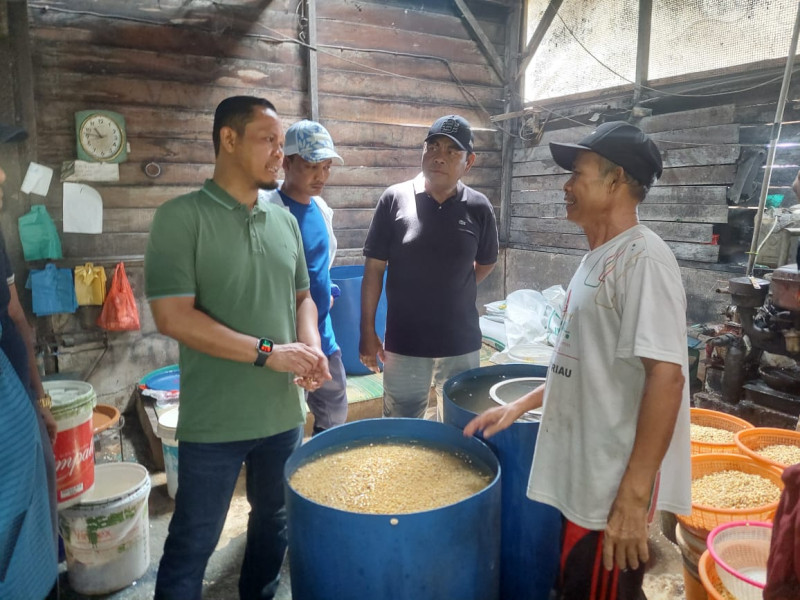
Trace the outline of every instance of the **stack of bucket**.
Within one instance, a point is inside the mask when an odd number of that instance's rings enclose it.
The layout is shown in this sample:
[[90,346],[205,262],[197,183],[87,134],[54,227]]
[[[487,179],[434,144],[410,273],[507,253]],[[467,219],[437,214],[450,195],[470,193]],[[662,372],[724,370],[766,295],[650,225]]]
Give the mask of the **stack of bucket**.
[[150,482],[147,470],[136,463],[111,463],[94,466],[92,413],[96,398],[92,385],[79,381],[53,381],[44,383],[45,389],[53,399],[52,414],[58,426],[58,433],[54,449],[56,464],[56,479],[60,533],[64,541],[70,586],[81,594],[104,594],[124,588],[145,573],[150,562],[148,507]]
[[167,490],[170,498],[175,498],[178,486],[178,443],[176,435],[179,413],[180,370],[178,365],[174,364],[153,371],[146,375],[139,383],[139,387],[143,394],[157,398],[155,408],[158,419],[156,435],[161,439],[165,472],[167,477]]
[[[676,539],[683,558],[686,600],[707,600],[708,591],[701,580],[700,567],[701,558],[707,549],[707,539],[710,532],[719,525],[739,521],[771,521],[778,503],[745,509],[719,509],[693,503],[691,516],[678,516]],[[773,467],[762,464],[746,456],[735,443],[715,443],[692,440],[692,480],[721,471],[737,471],[757,475],[768,479],[783,490],[779,471]],[[692,408],[691,413],[691,423],[729,431],[738,436],[754,429],[752,424],[739,418],[721,412]]]

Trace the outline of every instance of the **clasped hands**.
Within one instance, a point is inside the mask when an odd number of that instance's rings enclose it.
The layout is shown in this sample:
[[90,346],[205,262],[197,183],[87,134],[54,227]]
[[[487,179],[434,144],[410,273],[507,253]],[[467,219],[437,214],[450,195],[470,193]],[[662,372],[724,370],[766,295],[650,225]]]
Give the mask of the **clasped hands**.
[[329,371],[327,358],[321,350],[301,342],[275,345],[265,366],[277,371],[294,373],[294,383],[308,391],[313,391],[321,387],[324,383],[332,378]]

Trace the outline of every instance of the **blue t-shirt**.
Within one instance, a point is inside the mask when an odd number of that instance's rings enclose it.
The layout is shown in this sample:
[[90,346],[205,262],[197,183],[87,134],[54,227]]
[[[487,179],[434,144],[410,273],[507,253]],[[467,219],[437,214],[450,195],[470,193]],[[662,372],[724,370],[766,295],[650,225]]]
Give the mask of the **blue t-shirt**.
[[288,208],[299,224],[310,281],[310,292],[318,310],[318,326],[321,339],[321,347],[326,356],[330,356],[339,348],[336,342],[330,317],[331,283],[329,265],[329,238],[324,218],[316,203],[312,200],[308,205],[297,202],[279,190],[280,196],[283,202]]

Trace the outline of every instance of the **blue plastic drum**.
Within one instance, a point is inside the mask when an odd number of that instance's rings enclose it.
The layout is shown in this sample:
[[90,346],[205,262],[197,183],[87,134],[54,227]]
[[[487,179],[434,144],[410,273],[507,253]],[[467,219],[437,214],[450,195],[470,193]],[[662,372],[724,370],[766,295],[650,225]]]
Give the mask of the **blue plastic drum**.
[[[500,546],[500,466],[494,454],[479,440],[464,437],[458,428],[440,423],[414,419],[369,419],[338,426],[314,437],[291,455],[285,466],[285,473],[289,534],[289,554],[292,596],[304,600],[444,600],[499,600]],[[343,447],[386,441],[415,442],[467,455],[472,461],[486,466],[495,476],[487,487],[460,502],[429,511],[394,515],[359,514],[324,506],[301,496],[290,487],[288,482],[295,470],[309,460]]]
[[[560,547],[561,515],[556,508],[528,499],[527,486],[540,422],[518,421],[510,427],[484,441],[498,457],[503,472],[502,489],[501,600],[547,600],[557,577]],[[461,429],[473,418],[487,408],[497,405],[489,398],[489,390],[497,383],[505,379],[529,377],[546,377],[547,367],[524,364],[512,364],[473,369],[453,377],[445,383],[443,390],[444,421]]]
[[[363,265],[333,267],[330,272],[332,282],[340,287],[341,295],[335,300],[330,312],[335,338],[342,351],[342,360],[345,371],[348,375],[365,375],[371,372],[360,362],[359,353],[361,294],[361,289],[364,272]],[[376,332],[382,341],[385,333],[387,303],[385,293],[385,276],[383,289],[376,312]]]

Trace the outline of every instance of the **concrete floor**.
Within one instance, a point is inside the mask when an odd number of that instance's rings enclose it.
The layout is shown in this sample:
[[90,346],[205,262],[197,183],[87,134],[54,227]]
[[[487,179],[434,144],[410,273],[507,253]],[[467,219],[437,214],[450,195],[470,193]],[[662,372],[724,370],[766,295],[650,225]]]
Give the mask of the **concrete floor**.
[[[106,439],[98,455],[98,462],[123,459],[139,462],[151,471],[152,488],[149,503],[151,564],[145,575],[130,586],[115,593],[103,596],[85,596],[70,589],[65,562],[60,565],[61,599],[66,600],[106,599],[111,600],[145,600],[153,597],[156,574],[173,508],[173,502],[167,494],[166,475],[162,472],[153,472],[149,449],[138,419],[131,414],[122,430],[122,453],[120,453],[119,438]],[[204,598],[208,600],[231,600],[238,597],[237,585],[239,569],[244,551],[246,526],[249,507],[245,497],[244,480],[240,477],[219,544],[209,563],[204,582]],[[648,572],[645,577],[645,590],[648,600],[681,600],[685,598],[680,554],[677,548],[662,535],[657,518],[651,527],[650,539],[651,559]],[[287,560],[284,565],[281,585],[275,600],[292,600]]]

